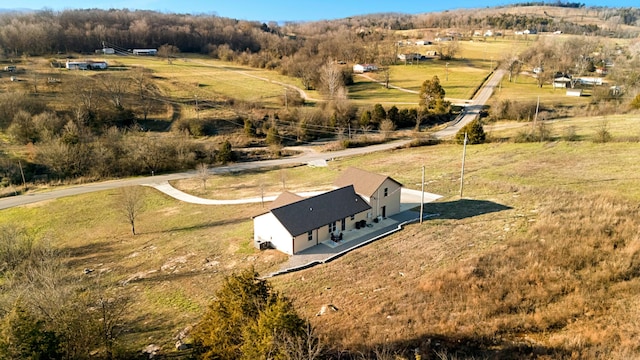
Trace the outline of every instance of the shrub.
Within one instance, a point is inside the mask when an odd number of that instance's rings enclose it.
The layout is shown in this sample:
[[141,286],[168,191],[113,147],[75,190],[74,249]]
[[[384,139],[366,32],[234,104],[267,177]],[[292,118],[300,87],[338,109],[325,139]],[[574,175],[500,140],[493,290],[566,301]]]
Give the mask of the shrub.
[[630,104],[633,108],[638,109],[640,109],[640,94],[638,94],[631,102]]
[[476,119],[466,125],[460,129],[456,135],[456,142],[463,145],[465,137],[465,132],[467,135],[469,145],[470,144],[481,144],[485,142],[486,138],[486,134],[484,130],[480,121]]
[[608,130],[608,126],[606,122],[603,122],[597,129],[593,139],[593,142],[598,143],[606,143],[612,140],[612,136]]
[[579,136],[577,135],[576,128],[575,126],[569,126],[564,130],[563,135],[563,139],[566,141],[577,141],[579,140]]

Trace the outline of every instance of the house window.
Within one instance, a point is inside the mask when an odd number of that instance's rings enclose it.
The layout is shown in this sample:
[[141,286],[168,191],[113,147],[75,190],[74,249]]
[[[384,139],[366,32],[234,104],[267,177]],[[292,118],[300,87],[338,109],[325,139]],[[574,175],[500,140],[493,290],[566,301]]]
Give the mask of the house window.
[[355,219],[355,215],[351,215],[350,218],[351,221],[354,221]]
[[384,188],[384,197],[387,197],[388,195],[388,188]]
[[313,239],[313,231],[311,230],[312,231],[308,231],[307,236],[308,234],[308,241],[312,241]]
[[334,233],[336,230],[336,223],[335,221],[331,223],[328,226],[329,233]]

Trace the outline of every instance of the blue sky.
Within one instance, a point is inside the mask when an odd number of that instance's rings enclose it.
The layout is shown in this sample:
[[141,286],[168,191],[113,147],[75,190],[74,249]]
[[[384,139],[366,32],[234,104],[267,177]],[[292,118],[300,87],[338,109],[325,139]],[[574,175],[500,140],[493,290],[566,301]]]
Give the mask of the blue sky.
[[[328,0],[320,1],[288,0],[284,1],[272,0],[106,0],[79,1],[75,0],[21,0],[13,3],[22,8],[37,10],[45,8],[55,10],[74,9],[85,7],[87,3],[93,8],[120,8],[154,10],[154,11],[200,14],[213,14],[218,16],[249,20],[264,21],[307,21],[343,18],[351,16],[383,12],[396,12],[412,14],[469,8],[493,7],[528,0],[487,0],[483,1],[463,0],[435,1],[425,0]],[[564,2],[579,2],[591,6],[624,7],[638,6],[635,1],[625,0],[564,0]],[[544,0],[551,3],[556,0]]]

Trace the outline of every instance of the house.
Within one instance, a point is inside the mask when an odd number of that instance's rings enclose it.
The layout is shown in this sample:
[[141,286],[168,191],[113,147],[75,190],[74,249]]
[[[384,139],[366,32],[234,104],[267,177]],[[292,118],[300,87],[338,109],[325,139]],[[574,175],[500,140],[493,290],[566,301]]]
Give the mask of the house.
[[132,51],[133,55],[140,55],[153,56],[157,55],[157,49],[133,49]]
[[422,55],[418,53],[408,53],[404,54],[398,54],[398,59],[402,61],[420,60],[422,57]]
[[103,49],[99,49],[95,50],[95,53],[98,54],[104,54],[111,55],[115,54],[115,49],[113,48],[101,48]]
[[342,232],[359,228],[365,223],[382,219],[400,212],[400,199],[402,184],[389,177],[354,168],[348,168],[334,183],[336,189],[322,194],[307,198],[285,191],[271,203],[268,212],[254,217],[254,246],[261,249],[271,247],[290,255],[297,253],[328,240],[332,240]]
[[377,71],[378,69],[378,67],[376,65],[372,64],[355,64],[353,67],[353,72],[356,73],[362,73],[366,72]]
[[358,168],[351,167],[344,171],[341,175],[334,183],[334,186],[339,187],[350,185],[354,186],[356,193],[363,197],[372,207],[372,216],[375,218],[385,218],[400,212],[400,199],[402,184],[398,182],[390,177],[366,171]]
[[5,66],[4,69],[5,72],[16,72],[17,70],[16,66],[10,65],[9,66]]
[[96,70],[101,69],[103,70],[108,68],[108,64],[104,61],[94,61],[90,60],[80,61],[71,61],[67,60],[66,64],[66,68],[70,70]]
[[485,37],[489,37],[494,36],[494,32],[493,31],[489,29],[490,30],[487,30],[484,34]]
[[425,40],[419,40],[415,42],[416,47],[417,46],[421,46],[430,45],[432,44],[431,41]]
[[258,248],[272,247],[287,254],[292,255],[333,238],[332,235],[355,228],[370,215],[371,206],[360,196],[356,193],[352,184],[313,197],[300,199],[296,194],[284,193],[276,199],[267,213],[254,217],[254,245]]
[[603,85],[603,78],[597,77],[580,77],[575,80],[582,85],[589,85],[594,86],[598,85],[599,86]]
[[553,88],[571,88],[572,86],[572,80],[569,76],[563,75],[557,76],[559,77],[554,78],[553,84]]

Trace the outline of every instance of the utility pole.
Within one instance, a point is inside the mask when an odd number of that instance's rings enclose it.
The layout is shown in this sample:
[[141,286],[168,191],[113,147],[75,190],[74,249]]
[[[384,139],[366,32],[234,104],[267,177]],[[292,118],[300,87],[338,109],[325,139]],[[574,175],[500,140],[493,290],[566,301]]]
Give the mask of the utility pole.
[[199,111],[198,100],[198,96],[196,93],[195,98],[195,107],[197,118],[198,121],[199,119]]
[[25,192],[27,191],[27,187],[25,177],[21,163],[20,159],[19,162],[19,166],[23,183],[24,190]]
[[285,86],[284,92],[284,96],[285,108],[288,109],[288,102],[287,93],[287,89]]
[[534,117],[533,125],[535,131],[539,109],[540,97],[538,96],[537,100],[536,111]]
[[423,164],[422,169],[422,173],[421,192],[421,198],[420,217],[420,222],[422,225],[423,220],[424,202],[424,193],[425,173],[425,167]]
[[463,195],[464,175],[465,162],[466,152],[466,147],[468,140],[467,134],[465,131],[465,135],[463,148],[462,163],[461,171],[460,190],[460,197],[461,199]]

